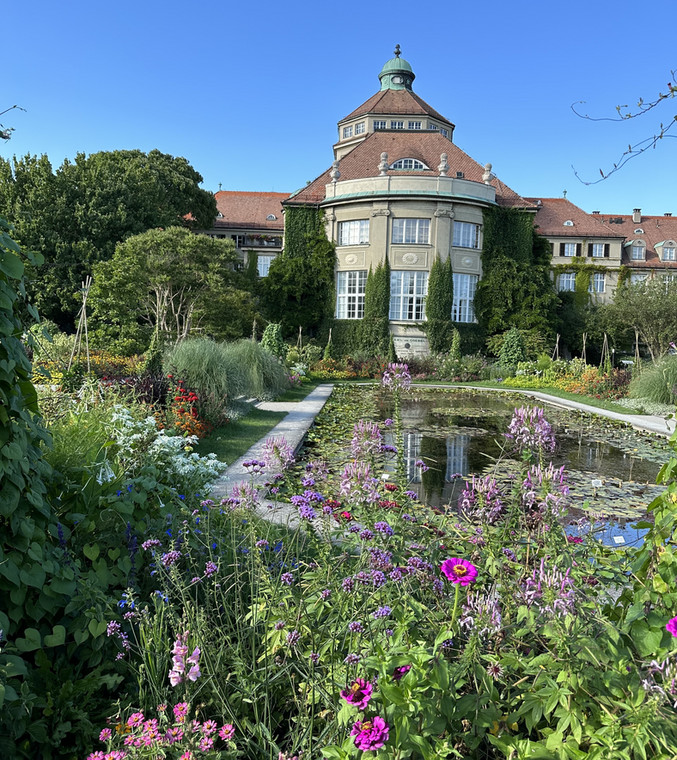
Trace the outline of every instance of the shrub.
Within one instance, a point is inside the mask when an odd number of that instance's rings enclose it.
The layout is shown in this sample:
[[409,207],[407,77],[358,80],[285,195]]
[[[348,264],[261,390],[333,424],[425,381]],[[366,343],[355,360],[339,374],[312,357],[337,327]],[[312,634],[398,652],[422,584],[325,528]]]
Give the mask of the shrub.
[[282,335],[281,325],[278,323],[270,323],[265,329],[261,341],[261,346],[266,349],[277,358],[281,359],[285,356],[286,348]]
[[289,387],[287,374],[284,367],[276,357],[262,345],[244,339],[233,343],[221,344],[222,356],[230,379],[231,397],[245,396],[261,399],[273,399],[280,395]]
[[642,365],[640,372],[635,372],[630,383],[629,392],[629,397],[646,399],[652,402],[669,405],[677,404],[677,356],[667,356],[657,364],[650,364]]
[[518,363],[526,360],[524,341],[521,333],[516,327],[512,327],[505,335],[499,353],[499,362],[501,366],[513,373]]

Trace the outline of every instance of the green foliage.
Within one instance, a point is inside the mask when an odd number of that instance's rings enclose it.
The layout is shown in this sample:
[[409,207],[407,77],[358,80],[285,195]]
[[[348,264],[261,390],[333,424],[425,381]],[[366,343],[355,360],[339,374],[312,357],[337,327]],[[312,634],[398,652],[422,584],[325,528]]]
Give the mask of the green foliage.
[[360,347],[363,352],[373,357],[387,357],[389,350],[390,339],[389,320],[390,294],[390,266],[387,257],[384,262],[380,263],[375,270],[369,270],[365,290],[365,306],[361,329]]
[[426,322],[424,326],[432,353],[442,353],[448,351],[451,345],[453,334],[451,319],[453,300],[453,274],[451,256],[443,262],[436,256],[430,271],[428,283],[428,294],[426,300]]
[[180,225],[209,229],[216,215],[214,194],[199,188],[202,178],[184,158],[176,157],[154,150],[147,154],[137,150],[77,154],[74,162],[67,160],[54,172],[47,156],[29,156],[11,161],[0,159],[0,212],[15,223],[18,239],[24,247],[43,254],[46,264],[30,291],[41,312],[64,328],[72,328],[80,302],[79,294],[81,283],[97,263],[111,259],[117,243],[152,228]]
[[232,343],[222,344],[222,350],[230,381],[231,395],[249,398],[266,399],[271,400],[282,394],[289,386],[288,376],[282,362],[262,345],[245,339]]
[[664,281],[659,277],[632,285],[627,284],[617,289],[613,303],[600,307],[600,314],[609,329],[617,339],[630,333],[634,342],[634,329],[638,332],[640,340],[648,351],[653,362],[657,363],[669,350],[677,335],[677,281]]
[[646,399],[652,402],[673,406],[677,404],[677,356],[667,355],[657,363],[643,366],[635,368],[628,392],[629,398]]
[[479,322],[489,334],[501,332],[512,326],[525,330],[537,330],[545,335],[553,335],[556,316],[557,298],[550,272],[550,243],[535,233],[532,216],[514,209],[496,207],[484,211],[484,241],[482,253],[482,278],[478,284],[475,300],[475,310]]
[[332,328],[332,339],[333,351],[336,358],[355,355],[360,349],[361,344],[362,320],[354,320],[334,320]]
[[509,367],[516,367],[516,365],[526,359],[524,341],[521,333],[516,327],[512,327],[505,335],[499,354],[499,361],[502,366]]
[[263,333],[261,341],[262,347],[266,349],[272,354],[280,359],[284,358],[286,354],[286,347],[282,335],[282,329],[280,323],[269,323],[266,327]]
[[[234,316],[223,309],[223,298],[231,284],[232,264],[236,257],[233,242],[193,234],[187,228],[171,227],[167,229],[154,229],[129,238],[118,245],[111,260],[97,264],[89,299],[92,309],[93,332],[100,342],[122,353],[135,353],[145,350],[155,330],[163,342],[172,343],[181,340],[199,326],[209,333]],[[214,314],[215,303],[222,307]]]
[[461,335],[458,329],[455,326],[452,330],[452,339],[450,353],[450,358],[455,361],[459,361],[462,355],[461,352]]
[[337,359],[338,357],[332,338],[332,330],[330,329],[328,338],[323,354],[323,359],[326,360]]
[[290,336],[301,328],[309,335],[316,333],[332,316],[334,305],[334,272],[336,260],[335,247],[327,238],[324,229],[322,211],[312,207],[288,206],[285,213],[285,249],[272,261],[268,276],[260,283],[264,312],[270,320],[281,324],[285,335]]

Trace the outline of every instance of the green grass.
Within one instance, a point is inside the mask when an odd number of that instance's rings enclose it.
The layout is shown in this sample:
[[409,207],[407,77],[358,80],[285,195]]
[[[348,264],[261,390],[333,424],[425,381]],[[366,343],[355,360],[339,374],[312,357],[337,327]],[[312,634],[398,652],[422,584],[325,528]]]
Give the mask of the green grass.
[[302,401],[317,387],[325,381],[316,380],[312,380],[308,382],[304,382],[301,386],[294,387],[287,390],[281,395],[274,400],[277,402],[295,402]]
[[196,448],[197,453],[203,456],[209,453],[214,453],[220,461],[223,461],[230,465],[260,439],[265,436],[286,416],[286,412],[272,412],[253,408],[247,415],[220,427],[214,429],[211,434],[200,441]]

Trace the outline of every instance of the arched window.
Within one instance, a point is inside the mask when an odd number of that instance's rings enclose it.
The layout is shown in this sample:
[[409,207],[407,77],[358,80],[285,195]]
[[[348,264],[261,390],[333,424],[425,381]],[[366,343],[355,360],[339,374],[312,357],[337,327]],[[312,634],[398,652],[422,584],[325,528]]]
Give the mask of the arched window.
[[425,170],[429,168],[424,163],[419,160],[411,158],[404,158],[396,161],[390,166],[390,169],[395,170]]

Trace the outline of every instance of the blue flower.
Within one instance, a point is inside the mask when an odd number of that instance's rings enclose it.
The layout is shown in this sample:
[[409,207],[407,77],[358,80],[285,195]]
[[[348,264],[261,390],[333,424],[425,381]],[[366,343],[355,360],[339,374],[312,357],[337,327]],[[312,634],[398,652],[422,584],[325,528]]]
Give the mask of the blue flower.
[[185,495],[179,495],[179,499],[181,500],[185,500]]

